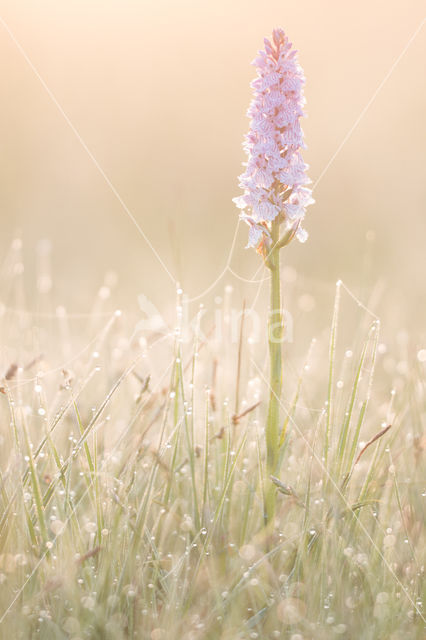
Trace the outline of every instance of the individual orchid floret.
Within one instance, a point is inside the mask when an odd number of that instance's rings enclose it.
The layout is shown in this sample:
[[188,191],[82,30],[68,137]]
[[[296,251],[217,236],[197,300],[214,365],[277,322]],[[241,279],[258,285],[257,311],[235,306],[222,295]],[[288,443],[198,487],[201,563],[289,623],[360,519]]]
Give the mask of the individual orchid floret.
[[245,193],[233,200],[242,211],[241,218],[250,226],[248,247],[254,247],[265,256],[271,245],[270,235],[271,223],[278,218],[279,224],[284,223],[287,235],[290,239],[295,236],[302,242],[306,241],[307,233],[302,227],[306,207],[313,202],[311,191],[307,186],[310,182],[306,172],[308,167],[304,162],[300,152],[305,146],[299,119],[303,114],[304,98],[303,94],[304,74],[297,60],[297,54],[282,29],[274,29],[272,41],[264,39],[265,49],[260,51],[253,63],[257,71],[257,78],[250,84],[255,92],[247,114],[251,119],[249,132],[245,137],[243,147],[248,157],[245,172],[239,177],[239,185]]

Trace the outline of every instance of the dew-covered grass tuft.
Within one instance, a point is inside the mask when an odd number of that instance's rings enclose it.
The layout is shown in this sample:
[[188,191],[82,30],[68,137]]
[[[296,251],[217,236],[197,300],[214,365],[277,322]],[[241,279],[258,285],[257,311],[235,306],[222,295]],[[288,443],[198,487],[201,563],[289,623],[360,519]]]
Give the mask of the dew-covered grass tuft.
[[[425,352],[404,344],[384,345],[378,320],[351,298],[342,283],[338,283],[334,309],[330,306],[331,326],[307,347],[302,358],[291,361],[285,372],[280,439],[280,474],[272,479],[278,496],[274,527],[264,528],[263,484],[265,480],[264,429],[268,391],[266,345],[250,343],[247,326],[234,336],[201,330],[202,314],[193,322],[191,339],[186,339],[180,292],[171,331],[134,330],[135,318],[125,311],[108,310],[113,299],[102,287],[90,314],[70,314],[61,306],[28,310],[7,277],[3,282],[0,326],[2,338],[0,394],[0,618],[3,638],[73,639],[234,640],[360,638],[364,639],[405,640],[424,637],[425,489]],[[340,302],[346,295],[350,318],[358,317],[354,331]]]

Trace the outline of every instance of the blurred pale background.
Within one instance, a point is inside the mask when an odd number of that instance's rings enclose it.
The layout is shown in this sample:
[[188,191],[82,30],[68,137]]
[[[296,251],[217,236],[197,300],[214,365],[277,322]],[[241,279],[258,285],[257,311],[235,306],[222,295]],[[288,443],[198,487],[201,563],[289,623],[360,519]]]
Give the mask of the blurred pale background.
[[[160,307],[173,298],[174,284],[129,217],[70,126],[71,122],[172,274],[192,297],[202,292],[216,278],[227,261],[238,215],[230,199],[239,193],[237,179],[244,159],[241,142],[248,125],[246,114],[254,70],[249,64],[274,26],[282,26],[299,51],[307,79],[306,157],[313,182],[322,176],[315,190],[316,205],[309,210],[306,226],[311,236],[305,246],[294,243],[284,256],[316,298],[323,296],[325,304],[316,308],[329,317],[334,283],[340,277],[365,301],[378,281],[384,293],[376,301],[376,311],[385,317],[388,327],[422,328],[425,318],[425,189],[424,165],[426,96],[425,79],[426,27],[408,44],[423,20],[424,2],[313,0],[306,1],[198,0],[103,0],[45,1],[4,0],[0,5],[0,40],[2,100],[0,106],[0,174],[1,258],[5,257],[14,236],[23,235],[27,296],[35,290],[34,263],[39,240],[50,239],[53,253],[53,300],[73,311],[87,311],[108,270],[117,272],[120,284],[108,306],[135,307],[137,295],[143,291]],[[240,227],[231,268],[250,280],[259,265],[259,257],[244,249],[248,232]],[[227,274],[209,295],[220,293],[226,283],[233,283],[250,302],[257,288]],[[23,50],[63,110],[62,114],[19,48]],[[390,76],[388,71],[409,44]],[[325,172],[329,161],[340,147],[338,154]]]

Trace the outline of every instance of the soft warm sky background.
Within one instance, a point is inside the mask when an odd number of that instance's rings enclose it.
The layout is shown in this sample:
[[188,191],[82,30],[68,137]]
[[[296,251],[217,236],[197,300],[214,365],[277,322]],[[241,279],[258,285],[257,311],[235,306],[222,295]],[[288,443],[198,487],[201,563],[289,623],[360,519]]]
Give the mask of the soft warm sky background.
[[[384,292],[376,310],[388,316],[388,323],[423,326],[425,305],[425,129],[426,95],[425,81],[426,26],[421,29],[373,100],[375,93],[423,20],[424,4],[419,0],[408,1],[268,0],[261,2],[250,0],[72,0],[5,0],[0,3],[0,44],[2,97],[0,107],[0,249],[2,259],[19,229],[24,241],[29,293],[34,289],[34,267],[37,242],[48,237],[53,244],[54,300],[76,310],[87,310],[106,272],[112,269],[120,276],[117,296],[123,306],[134,304],[138,293],[145,292],[161,306],[173,290],[169,277],[130,219],[66,120],[71,122],[175,278],[179,279],[190,295],[198,294],[213,281],[226,262],[238,215],[230,199],[238,194],[237,179],[244,158],[240,143],[249,123],[245,115],[250,98],[249,83],[255,72],[249,64],[274,26],[283,26],[298,49],[307,79],[306,155],[313,181],[322,176],[315,190],[316,205],[310,208],[306,224],[311,236],[306,246],[295,243],[286,252],[286,261],[304,277],[317,297],[327,290],[327,314],[335,281],[341,277],[361,296],[378,281]],[[260,264],[254,252],[245,251],[246,230],[241,226],[231,267],[249,279]],[[228,282],[235,283],[248,298],[256,292],[252,284],[243,285],[228,275],[218,286],[216,293]],[[61,107],[61,113],[18,47],[20,45]],[[325,168],[355,124],[355,128],[324,175]]]

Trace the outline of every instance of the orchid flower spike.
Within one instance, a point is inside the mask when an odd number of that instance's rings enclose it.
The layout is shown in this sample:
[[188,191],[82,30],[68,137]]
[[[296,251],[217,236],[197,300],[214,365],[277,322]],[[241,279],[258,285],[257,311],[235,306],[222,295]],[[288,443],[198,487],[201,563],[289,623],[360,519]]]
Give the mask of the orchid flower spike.
[[257,77],[251,84],[254,95],[247,114],[251,119],[249,132],[245,137],[243,147],[248,157],[245,172],[239,177],[239,184],[244,194],[232,200],[242,211],[240,217],[250,226],[248,247],[253,247],[265,257],[271,247],[271,222],[277,218],[280,224],[284,222],[287,239],[295,237],[305,243],[308,234],[302,227],[306,207],[314,202],[311,190],[307,185],[311,182],[306,174],[308,166],[304,163],[300,152],[305,146],[300,122],[305,102],[303,93],[304,73],[297,60],[297,51],[293,49],[282,29],[274,29],[272,42],[265,37],[264,46],[252,64],[256,67]]

